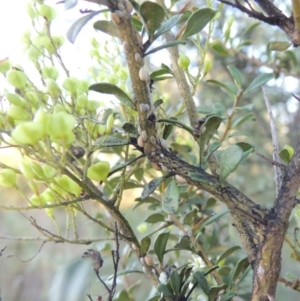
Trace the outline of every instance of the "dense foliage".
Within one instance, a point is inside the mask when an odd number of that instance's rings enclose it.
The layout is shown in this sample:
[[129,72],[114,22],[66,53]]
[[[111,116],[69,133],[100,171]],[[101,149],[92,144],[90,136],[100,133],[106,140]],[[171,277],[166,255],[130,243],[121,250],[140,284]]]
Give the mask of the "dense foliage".
[[[284,17],[279,25],[255,13],[255,8],[262,14],[254,2],[250,7],[254,17],[270,25],[251,20],[237,10],[215,1],[197,2],[167,1],[145,2],[106,0],[93,1],[94,7],[81,11],[84,16],[73,24],[65,37],[52,34],[51,26],[56,20],[56,7],[34,0],[26,6],[34,28],[22,36],[26,52],[34,72],[5,59],[0,62],[0,71],[8,82],[1,97],[0,138],[2,150],[14,150],[21,164],[0,160],[0,181],[5,197],[1,200],[2,217],[11,211],[22,212],[22,220],[28,220],[41,236],[28,238],[23,232],[13,233],[21,242],[43,241],[39,253],[46,242],[73,244],[67,253],[72,262],[63,261],[58,265],[65,266],[65,272],[53,281],[54,289],[41,293],[40,300],[47,294],[49,300],[182,300],[232,300],[236,295],[243,300],[274,300],[278,280],[290,287],[281,293],[300,291],[300,286],[292,264],[299,260],[297,192],[299,184],[297,179],[299,147],[296,143],[299,128],[298,97],[289,92],[297,94],[299,54],[289,46],[298,46],[296,35],[289,43],[282,32],[271,25],[278,25],[290,38],[293,33],[285,31]],[[66,38],[74,44],[81,29],[93,26],[97,33],[91,40],[92,67],[88,66],[81,77],[74,77],[66,65],[62,53]],[[290,270],[287,277],[279,277],[282,240],[286,241],[291,259],[283,255],[283,271]],[[91,260],[94,274],[88,269],[75,248]],[[77,1],[63,1],[67,9],[76,9]],[[271,40],[264,33],[271,29],[279,39]],[[6,201],[14,191],[20,196],[14,201]],[[237,1],[235,6],[245,11]],[[2,249],[2,259],[8,250]]]

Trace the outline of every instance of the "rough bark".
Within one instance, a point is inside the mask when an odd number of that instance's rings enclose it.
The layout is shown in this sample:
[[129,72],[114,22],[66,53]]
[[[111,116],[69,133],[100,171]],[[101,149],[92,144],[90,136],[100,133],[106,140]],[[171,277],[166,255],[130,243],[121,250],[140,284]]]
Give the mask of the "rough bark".
[[[136,39],[136,32],[130,21],[130,16],[125,12],[118,25],[120,38],[124,46],[126,58],[131,78],[133,91],[139,118],[139,127],[145,132],[144,151],[149,160],[167,168],[170,172],[182,176],[191,185],[198,187],[211,194],[227,205],[237,230],[240,236],[253,270],[253,286],[252,301],[262,301],[273,300],[275,293],[281,267],[281,252],[285,234],[288,226],[288,220],[292,210],[296,203],[295,198],[300,182],[300,143],[294,157],[286,170],[278,196],[271,210],[264,210],[236,188],[227,183],[222,188],[218,176],[210,175],[201,168],[192,165],[180,159],[170,151],[161,146],[155,126],[155,122],[149,120],[149,112],[142,109],[145,105],[153,108],[147,80],[140,80],[139,73],[142,64],[134,58],[136,53],[144,55]],[[279,21],[275,24],[280,26],[290,35],[293,30],[293,21],[283,15],[281,17],[283,25]],[[269,23],[275,18],[269,9],[267,13],[269,18],[260,13]],[[190,173],[196,173],[200,180],[195,180]],[[241,4],[237,0],[233,6],[237,7]],[[274,10],[276,14],[281,14],[279,10]],[[249,10],[253,16],[253,10]],[[266,1],[256,1],[262,3]]]

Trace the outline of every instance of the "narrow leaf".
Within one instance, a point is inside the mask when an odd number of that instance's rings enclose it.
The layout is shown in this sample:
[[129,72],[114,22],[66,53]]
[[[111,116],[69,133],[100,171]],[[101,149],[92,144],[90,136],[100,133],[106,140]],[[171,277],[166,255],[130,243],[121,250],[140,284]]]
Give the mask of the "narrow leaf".
[[164,215],[157,213],[155,213],[149,216],[144,220],[146,221],[144,222],[151,223],[164,222],[165,220],[165,219]]
[[163,259],[166,248],[167,243],[169,238],[169,232],[167,232],[159,235],[155,241],[154,246],[154,250],[157,256],[161,266],[163,266]]
[[223,185],[225,180],[229,175],[231,173],[237,168],[242,159],[243,155],[243,151],[240,147],[236,145],[231,145],[233,146],[230,146],[222,152],[220,160],[220,177],[221,185]]
[[242,79],[240,71],[235,67],[233,66],[227,66],[227,68],[229,71],[235,82],[239,89],[241,87],[242,83]]
[[162,177],[156,178],[151,181],[145,185],[141,195],[141,198],[144,199],[154,192],[156,189],[168,176],[164,176]]
[[222,217],[229,212],[227,211],[229,210],[225,210],[225,211],[213,215],[204,222],[198,230],[198,232],[201,232],[202,229],[212,223],[216,221]]
[[266,74],[262,74],[255,78],[244,92],[244,96],[247,93],[260,87],[267,83],[268,81],[274,78],[274,74],[272,73],[264,73]]
[[221,143],[217,141],[213,142],[212,144],[210,144],[208,148],[206,157],[204,159],[204,163],[206,163],[209,158],[213,152],[214,153],[221,145]]
[[100,93],[111,94],[115,96],[118,100],[126,106],[132,109],[135,109],[135,106],[132,101],[129,97],[123,90],[116,86],[112,84],[108,83],[98,83],[91,85],[89,88],[89,90],[95,91]]
[[93,26],[95,29],[105,33],[113,37],[115,37],[119,38],[119,32],[117,27],[115,23],[111,21],[103,20],[97,20],[93,25]]
[[224,276],[228,276],[230,274],[231,270],[232,269],[228,266],[223,266],[219,269],[218,270],[219,275]]
[[107,177],[111,176],[112,174],[116,173],[116,172],[121,170],[127,166],[142,158],[146,156],[145,155],[141,155],[122,164],[118,164],[112,168],[111,168],[110,172],[109,172]]
[[203,172],[190,172],[188,175],[190,176],[192,180],[205,184],[216,187],[217,185],[218,184],[214,183],[209,174],[207,174]]
[[209,8],[205,8],[197,10],[189,17],[187,21],[187,25],[183,33],[180,38],[183,39],[193,35],[199,32],[212,20],[216,13],[216,12]]
[[204,162],[204,156],[205,150],[209,142],[212,137],[216,132],[220,125],[223,119],[219,116],[215,115],[210,115],[212,116],[207,117],[203,125],[201,126],[200,131],[200,137],[199,141],[200,149],[199,151],[200,155],[200,166],[203,166]]
[[211,43],[210,46],[211,47],[213,51],[222,56],[229,56],[230,54],[230,53],[225,46],[218,41]]
[[229,96],[233,98],[235,97],[235,93],[229,86],[229,85],[223,83],[216,80],[207,80],[206,83],[210,83],[215,84],[222,88],[222,90],[224,90]]
[[227,293],[223,295],[221,301],[227,301],[232,300],[233,296],[234,297],[238,295],[236,293],[232,291],[227,291],[229,292],[225,292]]
[[254,119],[254,114],[251,112],[239,118],[232,123],[232,128],[238,127],[245,122],[250,119]]
[[221,262],[223,260],[228,257],[234,252],[237,250],[241,249],[241,247],[239,246],[236,246],[232,247],[223,252],[220,256],[217,261],[217,264]]
[[179,14],[172,16],[171,18],[161,24],[161,25],[156,32],[154,38],[156,38],[168,31],[172,28],[178,23],[181,18],[182,15],[177,15]]
[[[117,277],[128,274],[136,273],[143,274],[143,271],[137,270],[121,270],[123,271],[118,271],[117,273]],[[108,281],[113,279],[114,275],[115,274],[111,275],[107,278]]]
[[235,267],[235,269],[232,276],[229,287],[230,287],[232,290],[235,284],[235,283],[239,278],[245,271],[248,267],[249,265],[249,261],[247,257],[245,257],[239,261]]
[[187,131],[193,135],[193,129],[188,126],[185,124],[176,120],[177,119],[159,119],[158,122],[160,122],[169,123],[174,125],[180,128],[182,128]]
[[151,50],[144,54],[144,56],[146,56],[150,54],[152,54],[163,49],[172,47],[176,46],[180,44],[184,45],[187,43],[184,41],[174,41],[167,43],[160,46]]
[[74,23],[72,25],[67,32],[67,39],[73,44],[77,36],[86,23],[94,17],[100,13],[110,11],[107,9],[103,9],[105,10],[96,11],[84,16],[79,19]]
[[170,214],[174,214],[178,212],[179,206],[179,187],[178,187],[176,182],[175,179],[172,179],[168,185],[166,189],[165,193],[163,197],[162,204],[162,208],[166,213]]
[[219,293],[227,288],[227,285],[225,284],[223,284],[219,286],[212,286],[210,289],[210,300],[217,300],[217,298],[219,295]]
[[100,138],[95,141],[95,146],[105,147],[118,146],[128,145],[129,143],[129,141],[122,139],[119,138],[114,136],[105,136]]

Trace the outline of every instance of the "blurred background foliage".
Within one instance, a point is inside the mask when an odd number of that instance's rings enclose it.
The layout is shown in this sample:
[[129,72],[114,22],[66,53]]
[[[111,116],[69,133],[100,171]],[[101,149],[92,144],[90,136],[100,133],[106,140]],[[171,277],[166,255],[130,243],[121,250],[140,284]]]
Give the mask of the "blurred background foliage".
[[[225,84],[234,82],[227,66],[234,66],[240,71],[242,78],[242,88],[246,88],[260,73],[274,73],[275,79],[268,82],[265,88],[272,105],[282,149],[286,144],[294,147],[299,133],[299,117],[298,102],[291,94],[299,95],[299,50],[291,48],[282,52],[269,50],[270,42],[286,39],[283,33],[277,28],[256,21],[230,7],[222,6],[216,1],[194,1],[193,5],[197,7],[209,6],[221,12],[215,21],[204,62],[197,48],[197,41],[188,40],[186,46],[179,46],[180,52],[190,58],[191,62],[187,72],[195,76],[200,65],[207,66],[207,74],[199,83],[195,89],[195,97],[201,118],[214,109],[218,109],[229,115],[233,106],[233,99],[228,96],[221,87],[208,81],[213,79]],[[87,300],[86,294],[93,296],[101,295],[106,299],[104,289],[90,268],[81,257],[88,247],[101,251],[105,266],[101,270],[101,276],[105,281],[112,273],[111,249],[116,248],[113,242],[100,240],[88,246],[64,243],[44,242],[38,239],[40,233],[30,225],[29,217],[33,216],[39,225],[52,232],[56,231],[55,224],[43,210],[26,210],[19,212],[8,210],[0,210],[1,228],[1,249],[6,247],[1,257],[0,276],[1,296],[3,300]],[[251,198],[266,207],[273,202],[275,195],[274,175],[272,165],[255,154],[257,152],[269,158],[273,157],[269,121],[261,89],[257,89],[242,97],[239,105],[245,108],[236,112],[233,121],[240,120],[237,130],[233,129],[228,133],[223,145],[246,141],[255,147],[255,151],[237,171],[229,177],[229,181]],[[154,212],[161,212],[155,198],[165,191],[168,182],[162,184],[155,194],[142,202],[140,197],[143,186],[153,178],[162,175],[150,168],[149,162],[145,161],[135,170],[128,187],[123,196],[122,211],[136,232],[139,240],[157,230],[156,224],[144,222]],[[116,85],[129,92],[127,81],[128,74],[117,39],[107,38],[104,34],[94,31],[90,46],[91,65],[86,67],[82,75],[91,82],[107,81]],[[202,228],[200,238],[212,261],[216,261],[221,254],[230,247],[240,245],[240,241],[228,215],[224,215],[221,219]],[[118,282],[116,300],[145,300],[155,293],[145,275],[132,273],[120,277]],[[178,114],[181,103],[173,78],[155,82],[153,94],[154,100],[163,99],[163,105],[159,108],[161,115],[171,117],[177,114],[180,122],[188,124],[188,120],[185,114]],[[183,184],[180,188],[183,204],[180,210],[181,217],[190,212],[191,207],[199,209],[203,217],[225,211],[224,206],[201,191],[193,191]],[[195,163],[197,150],[191,136],[181,129],[175,127],[168,138],[169,146],[188,162]],[[106,237],[107,233],[103,229],[81,215],[76,215],[77,235],[82,238]],[[104,111],[102,120],[106,121],[109,115],[113,113],[118,127],[125,122],[124,109],[110,99],[103,99],[93,95],[99,102]],[[203,263],[188,251],[169,252],[166,256],[166,263],[178,266],[191,261],[195,268],[203,268]],[[120,270],[141,270],[140,264],[131,252],[129,246],[121,242],[120,254],[121,258]],[[239,260],[245,257],[243,251],[238,249],[221,263],[224,280],[229,281],[234,268]],[[16,192],[9,188],[0,187],[1,203],[10,206],[24,206],[24,202]],[[86,210],[112,227],[114,222],[99,203],[88,202]],[[20,155],[11,148],[1,148],[1,162],[18,169],[20,162]],[[162,63],[170,66],[167,52],[164,50],[150,57],[147,64],[151,71],[159,69]],[[234,300],[248,300],[251,287],[251,273],[246,273],[237,286],[240,297]],[[291,249],[285,246],[283,254],[283,267],[282,274],[289,273],[291,279],[298,270],[290,256]],[[56,222],[62,234],[70,230],[66,220],[66,208],[54,209]],[[123,147],[104,149],[100,155],[114,163],[124,156]],[[279,284],[278,289],[278,300],[284,298],[288,293],[290,300],[300,298],[296,293]],[[182,233],[173,226],[170,226],[171,233],[169,247],[175,244]],[[18,186],[29,197],[32,193],[24,178],[19,178]],[[293,240],[297,219],[292,217],[288,236]],[[198,46],[206,46],[207,28],[198,37],[200,42]],[[289,3],[275,2],[285,13],[290,11]],[[174,11],[182,8],[187,1],[174,1]],[[197,290],[192,300],[202,300],[201,292]],[[218,134],[220,139],[225,130],[225,124],[221,124]],[[30,60],[34,61],[30,53],[33,49],[24,46]],[[53,1],[46,1],[56,9],[60,6]],[[93,21],[84,26],[91,31]],[[98,17],[102,19],[108,18],[105,13]],[[239,130],[242,135],[232,135]],[[83,8],[88,5],[80,3]],[[111,180],[111,186],[116,184]]]

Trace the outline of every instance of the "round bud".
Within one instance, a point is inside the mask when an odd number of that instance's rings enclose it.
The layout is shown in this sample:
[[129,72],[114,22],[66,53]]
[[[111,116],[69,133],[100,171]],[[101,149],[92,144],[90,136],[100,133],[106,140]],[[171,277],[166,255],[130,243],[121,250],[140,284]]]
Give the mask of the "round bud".
[[153,258],[151,256],[147,255],[144,257],[144,262],[149,266],[153,266],[154,262],[153,263]]
[[190,60],[188,56],[184,55],[181,55],[179,59],[178,58],[178,63],[179,67],[185,70],[187,70],[190,64]]
[[187,182],[184,178],[179,175],[175,175],[175,179],[178,184],[186,184]]
[[114,23],[118,25],[119,23],[120,25],[120,21],[121,22],[119,17],[118,16],[115,12],[112,12],[111,15],[111,19]]
[[162,170],[162,168],[159,164],[152,162],[151,163],[152,166],[155,170],[160,171]]
[[144,141],[142,137],[143,136],[139,136],[137,140],[137,142],[138,146],[143,148],[144,146]]
[[141,67],[139,71],[139,77],[141,81],[149,81],[150,77],[148,71],[144,68],[146,67]]

